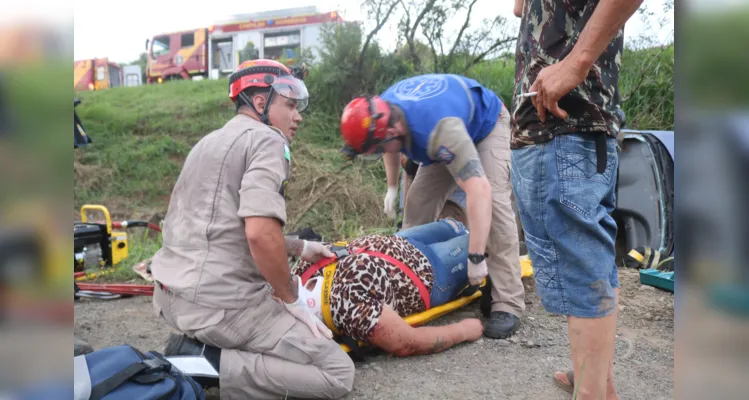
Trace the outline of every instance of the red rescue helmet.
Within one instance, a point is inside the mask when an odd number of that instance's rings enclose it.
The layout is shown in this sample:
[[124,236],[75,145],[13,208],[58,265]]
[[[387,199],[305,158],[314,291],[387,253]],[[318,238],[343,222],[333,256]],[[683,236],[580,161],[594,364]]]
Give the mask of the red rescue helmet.
[[389,104],[377,96],[362,96],[351,101],[343,110],[340,126],[341,133],[346,145],[342,151],[351,159],[356,155],[369,152],[386,141],[386,136],[391,112]]
[[[275,93],[297,102],[297,110],[302,113],[309,105],[309,94],[305,85],[302,80],[306,77],[306,66],[296,67],[292,70],[280,62],[264,59],[243,61],[229,78],[229,97],[238,107],[243,104],[252,105],[251,101],[243,91],[249,88],[270,88],[269,95],[262,116],[263,122],[267,124],[267,113]],[[236,101],[239,97],[241,102]]]

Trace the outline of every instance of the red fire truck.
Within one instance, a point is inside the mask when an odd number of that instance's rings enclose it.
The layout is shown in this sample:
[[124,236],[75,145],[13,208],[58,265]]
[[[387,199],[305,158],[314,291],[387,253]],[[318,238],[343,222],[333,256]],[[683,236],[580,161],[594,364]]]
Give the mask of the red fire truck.
[[192,30],[155,35],[146,41],[147,61],[146,75],[148,84],[159,83],[170,80],[216,78],[229,74],[243,61],[250,59],[265,58],[275,59],[292,65],[302,50],[316,46],[319,40],[319,26],[331,22],[343,22],[338,12],[319,13],[313,8],[285,10],[269,13],[240,22],[235,21]]
[[109,88],[123,86],[123,81],[122,68],[116,63],[108,61],[108,58],[97,58],[93,59],[78,60],[74,62],[74,91],[99,90]]
[[194,30],[169,33],[157,35],[146,41],[147,57],[146,75],[148,84],[165,80],[186,79],[196,76],[204,76],[207,71],[207,44],[208,28],[203,28]]

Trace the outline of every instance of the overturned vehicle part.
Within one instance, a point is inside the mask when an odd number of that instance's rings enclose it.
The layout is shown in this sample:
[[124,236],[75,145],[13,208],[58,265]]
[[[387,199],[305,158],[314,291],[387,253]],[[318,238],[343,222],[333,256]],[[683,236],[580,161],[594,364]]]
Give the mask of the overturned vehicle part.
[[[645,249],[649,261],[637,260],[647,268],[655,268],[674,253],[674,131],[645,131],[623,130],[624,137],[619,159],[616,200],[616,208],[612,214],[618,224],[617,247],[617,264],[631,266],[626,257],[634,249]],[[673,270],[673,262],[668,262],[666,268]]]

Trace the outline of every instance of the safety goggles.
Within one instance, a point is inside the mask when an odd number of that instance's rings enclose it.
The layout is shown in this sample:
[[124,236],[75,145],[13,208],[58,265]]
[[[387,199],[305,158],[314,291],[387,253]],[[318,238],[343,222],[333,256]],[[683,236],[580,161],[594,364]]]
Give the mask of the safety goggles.
[[295,101],[297,109],[300,113],[307,109],[309,102],[309,93],[303,81],[291,75],[283,75],[275,77],[271,75],[266,75],[266,79],[276,93],[285,98]]

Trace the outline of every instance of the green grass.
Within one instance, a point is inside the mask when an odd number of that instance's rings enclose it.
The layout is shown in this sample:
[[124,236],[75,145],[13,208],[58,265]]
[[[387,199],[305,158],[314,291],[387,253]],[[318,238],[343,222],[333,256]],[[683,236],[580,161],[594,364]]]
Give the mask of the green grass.
[[202,136],[219,127],[232,116],[231,103],[226,96],[226,80],[220,81],[176,82],[163,85],[112,89],[103,91],[79,93],[82,103],[76,109],[88,133],[94,141],[90,147],[76,150],[75,205],[79,206],[86,202],[99,202],[113,198],[119,203],[126,203],[130,211],[142,209],[149,210],[163,208],[165,197],[169,195],[172,186],[190,149]]
[[627,126],[634,129],[651,129],[674,130],[674,45],[661,48],[653,48],[637,51],[624,50],[623,63],[620,79],[620,94],[622,102],[622,107],[627,117]]
[[471,78],[476,80],[493,91],[507,104],[508,108],[513,96],[515,77],[514,73],[515,67],[515,60],[500,59],[495,61],[490,61],[479,64],[471,68],[466,75]]
[[[219,80],[171,82],[167,84],[78,93],[82,101],[76,110],[93,142],[89,147],[75,151],[75,207],[89,203],[106,205],[115,218],[148,218],[156,212],[166,212],[169,196],[186,157],[193,145],[203,136],[220,127],[234,115],[233,107],[226,95],[226,79]],[[338,131],[337,116],[313,111],[305,114],[301,128],[292,146],[292,177],[290,183],[288,208],[289,230],[309,226],[331,240],[358,235],[364,232],[388,229],[389,225],[381,211],[381,195],[385,190],[384,169],[380,163],[365,164],[348,162],[341,157],[339,150],[342,145]],[[138,249],[137,243],[131,248]]]

